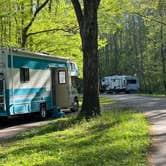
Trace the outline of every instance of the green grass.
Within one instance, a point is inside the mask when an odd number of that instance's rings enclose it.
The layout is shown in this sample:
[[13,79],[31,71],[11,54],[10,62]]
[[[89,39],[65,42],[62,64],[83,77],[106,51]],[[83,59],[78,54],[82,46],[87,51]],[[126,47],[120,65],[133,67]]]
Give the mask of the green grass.
[[[103,105],[112,104],[116,102],[116,101],[110,98],[106,97],[100,97],[100,104]],[[79,104],[81,107],[82,103],[82,98],[80,95],[79,100]]]
[[54,120],[46,125],[23,132],[7,142],[0,145],[0,165],[3,166],[74,166],[146,166],[147,153],[150,142],[149,131],[148,124],[143,114],[137,112],[132,110],[115,110],[113,111],[108,111],[102,112],[102,116],[94,119],[88,122],[84,120],[80,122],[74,117],[70,117]]
[[100,97],[100,104],[103,105],[112,104],[116,102],[116,101],[110,98],[106,97]]

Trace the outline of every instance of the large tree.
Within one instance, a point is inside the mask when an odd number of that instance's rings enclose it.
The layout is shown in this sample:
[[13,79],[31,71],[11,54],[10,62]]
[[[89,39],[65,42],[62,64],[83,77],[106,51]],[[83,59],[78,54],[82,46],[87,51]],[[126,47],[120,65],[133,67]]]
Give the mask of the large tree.
[[81,112],[88,119],[94,116],[100,115],[99,93],[99,68],[98,47],[98,30],[97,13],[100,2],[100,0],[83,0],[83,4],[81,4],[79,0],[71,0],[72,3],[76,14],[80,30],[80,34],[82,42],[83,60],[83,102]]

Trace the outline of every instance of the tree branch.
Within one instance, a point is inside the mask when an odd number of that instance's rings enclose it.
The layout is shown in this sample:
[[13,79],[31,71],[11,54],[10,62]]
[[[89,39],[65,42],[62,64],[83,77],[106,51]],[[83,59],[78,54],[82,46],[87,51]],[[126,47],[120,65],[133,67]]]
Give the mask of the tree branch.
[[150,20],[151,21],[153,21],[161,24],[165,26],[166,26],[166,23],[158,20],[158,19],[148,17],[148,16],[138,13],[133,13],[131,14],[135,14]]
[[29,29],[30,25],[31,26],[35,19],[37,15],[45,6],[49,1],[50,0],[44,0],[46,1],[42,4],[40,4],[42,5],[38,7],[35,12],[29,23],[25,28],[25,29]]
[[38,31],[36,32],[28,33],[27,36],[28,38],[30,36],[39,34],[44,33],[56,31],[62,31],[70,33],[76,34],[78,29],[76,28],[78,27],[74,27],[70,29],[58,28],[50,29]]
[[79,27],[81,28],[83,23],[83,14],[79,0],[71,0],[72,3],[75,11],[78,23],[79,23]]
[[23,30],[22,35],[22,47],[25,47],[27,39],[27,33],[29,29],[34,21],[37,15],[45,6],[49,1],[50,0],[45,0],[44,3],[41,4],[36,10],[33,16],[28,24],[27,24]]

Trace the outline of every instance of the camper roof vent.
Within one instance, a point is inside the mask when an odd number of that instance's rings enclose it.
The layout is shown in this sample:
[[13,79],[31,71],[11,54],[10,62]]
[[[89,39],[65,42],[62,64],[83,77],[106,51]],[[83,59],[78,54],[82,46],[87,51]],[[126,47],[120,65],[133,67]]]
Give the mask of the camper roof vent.
[[45,52],[38,52],[41,54],[49,55],[49,53]]

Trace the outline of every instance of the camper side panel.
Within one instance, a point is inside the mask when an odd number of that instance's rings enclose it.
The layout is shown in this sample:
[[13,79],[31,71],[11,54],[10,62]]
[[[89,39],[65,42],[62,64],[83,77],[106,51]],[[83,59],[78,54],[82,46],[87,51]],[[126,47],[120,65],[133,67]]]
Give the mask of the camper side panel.
[[51,74],[49,66],[51,65],[56,66],[65,66],[65,64],[54,61],[52,61],[48,59],[38,59],[33,57],[13,55],[13,56],[9,55],[8,58],[8,64],[9,68],[8,70],[9,76],[12,81],[10,81],[9,86],[8,92],[9,98],[9,105],[10,115],[23,114],[25,113],[38,112],[40,111],[40,103],[41,103],[45,102],[46,104],[47,110],[50,110],[52,106],[51,87],[51,78],[50,74]]

